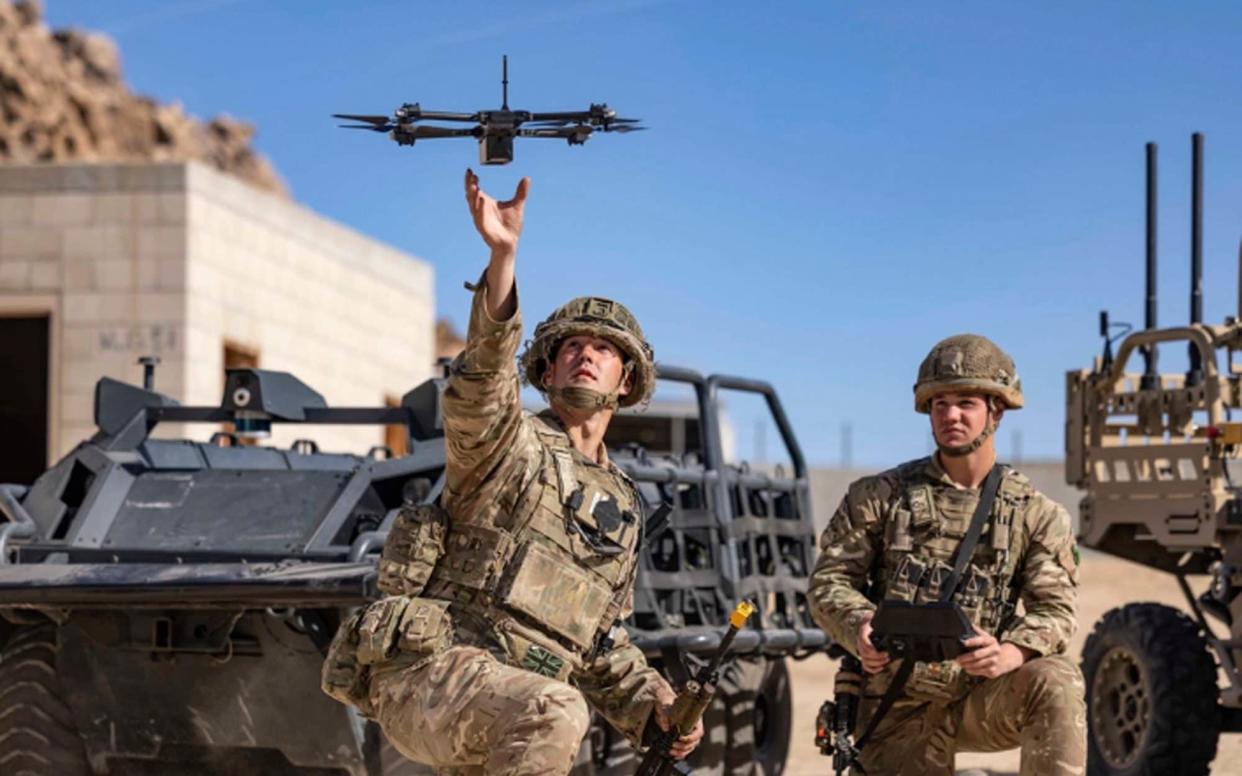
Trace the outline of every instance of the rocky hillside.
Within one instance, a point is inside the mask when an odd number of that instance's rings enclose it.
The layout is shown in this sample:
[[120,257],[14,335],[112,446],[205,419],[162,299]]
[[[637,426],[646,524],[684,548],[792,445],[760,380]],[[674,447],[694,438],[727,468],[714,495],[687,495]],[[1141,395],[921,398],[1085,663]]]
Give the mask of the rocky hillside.
[[51,31],[43,22],[39,0],[0,0],[0,141],[0,162],[26,163],[72,161],[137,161],[198,160],[271,191],[286,195],[285,186],[268,161],[254,151],[250,144],[255,130],[251,125],[223,115],[205,123],[184,113],[178,104],[161,104],[152,99],[132,93],[123,82],[119,55],[115,44],[106,36],[72,29]]

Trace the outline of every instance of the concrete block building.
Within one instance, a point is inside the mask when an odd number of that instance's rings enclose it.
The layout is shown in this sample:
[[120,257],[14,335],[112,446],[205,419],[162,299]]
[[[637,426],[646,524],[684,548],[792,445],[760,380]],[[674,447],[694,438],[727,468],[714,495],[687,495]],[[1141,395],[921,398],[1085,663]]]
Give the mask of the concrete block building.
[[[160,356],[155,388],[186,404],[215,405],[220,401],[225,367],[252,366],[291,372],[325,396],[329,406],[380,406],[391,403],[433,373],[434,299],[431,265],[295,204],[198,163],[78,164],[0,167],[0,427],[5,429],[0,450],[0,481],[25,482],[93,432],[93,387],[102,375],[141,383],[140,355]],[[393,430],[326,426],[274,432],[270,444],[286,445],[299,436],[315,439],[323,449],[361,452],[380,444],[400,445]],[[220,427],[157,428],[157,436],[184,435],[205,440]]]

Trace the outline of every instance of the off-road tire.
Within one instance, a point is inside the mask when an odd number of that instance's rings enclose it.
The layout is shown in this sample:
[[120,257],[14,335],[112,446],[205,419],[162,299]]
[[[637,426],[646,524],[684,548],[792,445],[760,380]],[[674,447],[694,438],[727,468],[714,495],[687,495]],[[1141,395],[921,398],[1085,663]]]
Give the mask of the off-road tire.
[[1095,626],[1083,649],[1082,667],[1087,689],[1088,726],[1088,773],[1092,776],[1205,776],[1215,756],[1220,723],[1216,666],[1197,623],[1178,609],[1152,603],[1135,603],[1107,612]]
[[65,702],[56,670],[58,648],[56,626],[50,623],[16,628],[0,653],[0,773],[16,776],[88,776],[92,774],[85,748],[69,708]]

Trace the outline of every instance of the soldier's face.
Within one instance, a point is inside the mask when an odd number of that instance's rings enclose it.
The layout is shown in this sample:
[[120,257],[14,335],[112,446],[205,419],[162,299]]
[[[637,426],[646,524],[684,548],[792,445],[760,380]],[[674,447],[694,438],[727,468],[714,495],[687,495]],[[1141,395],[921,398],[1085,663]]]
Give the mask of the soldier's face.
[[[586,335],[579,335],[568,338],[560,344],[555,359],[544,374],[545,386],[551,388],[577,387],[590,389],[607,394],[618,388],[624,372],[624,357],[619,348],[607,339]],[[619,396],[627,395],[631,386],[620,384]]]
[[[969,444],[977,438],[987,427],[991,411],[986,397],[978,394],[960,393],[946,393],[935,396],[930,403],[930,414],[933,433],[938,443],[946,447],[957,447]],[[995,419],[999,421],[1001,410],[996,410]]]

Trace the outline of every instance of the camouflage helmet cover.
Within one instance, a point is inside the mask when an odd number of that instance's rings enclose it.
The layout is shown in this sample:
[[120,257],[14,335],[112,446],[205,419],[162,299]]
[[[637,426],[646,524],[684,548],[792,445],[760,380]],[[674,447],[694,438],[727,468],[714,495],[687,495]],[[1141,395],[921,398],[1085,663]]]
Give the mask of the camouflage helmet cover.
[[1018,409],[1024,406],[1021,382],[1012,359],[995,344],[983,336],[971,334],[961,334],[944,339],[933,347],[920,366],[914,388],[916,412],[929,413],[930,399],[936,395],[948,392],[968,392],[981,393],[997,397],[1009,409]]
[[602,297],[578,297],[559,307],[535,328],[532,340],[520,357],[522,372],[527,383],[543,392],[543,375],[549,363],[554,359],[560,343],[569,337],[583,335],[601,337],[615,344],[626,357],[628,368],[634,377],[633,386],[627,395],[618,397],[618,404],[624,408],[646,401],[654,389],[655,377],[653,350],[646,341],[637,320],[623,304]]

